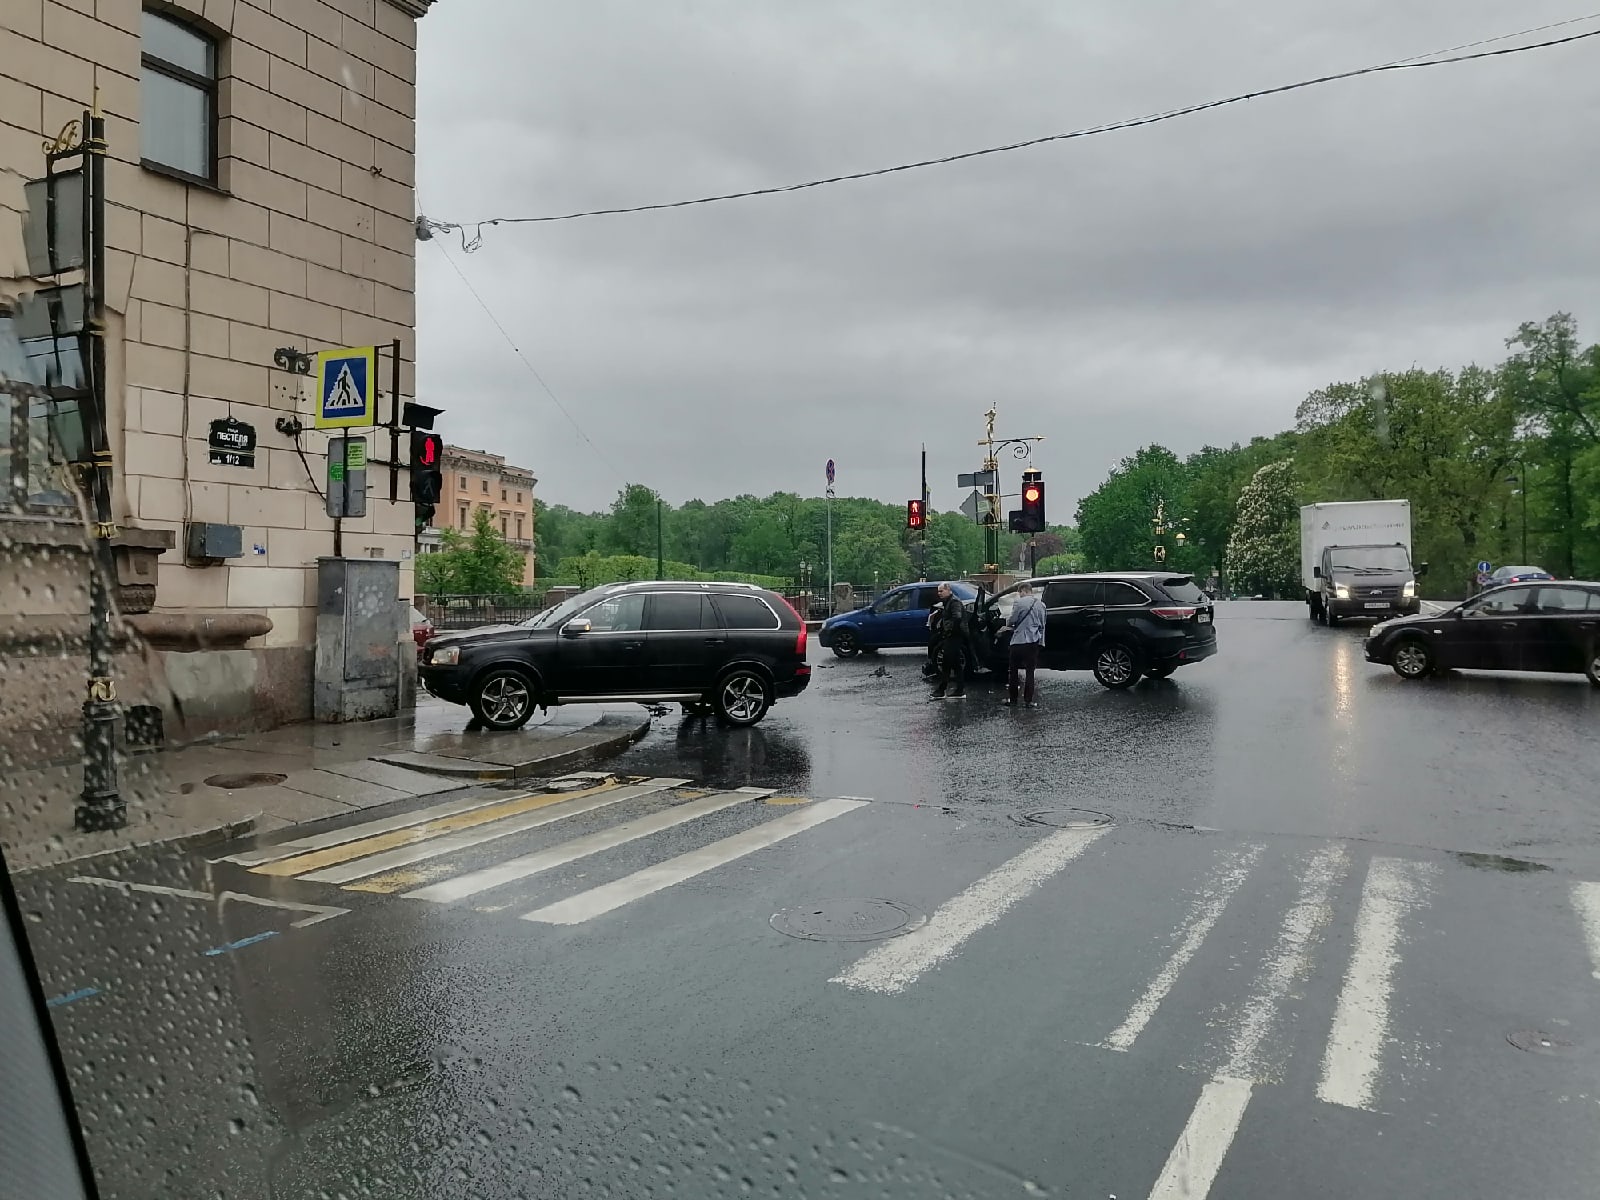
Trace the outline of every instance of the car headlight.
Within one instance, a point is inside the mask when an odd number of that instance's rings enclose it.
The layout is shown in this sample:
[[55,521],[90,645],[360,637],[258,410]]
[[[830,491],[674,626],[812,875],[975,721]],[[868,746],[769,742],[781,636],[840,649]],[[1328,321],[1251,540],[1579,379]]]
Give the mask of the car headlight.
[[429,662],[433,665],[455,665],[459,663],[460,651],[459,646],[445,646],[432,650]]
[[1350,596],[1350,588],[1346,585],[1340,584],[1336,584],[1334,590],[1336,599],[1348,599]]
[[1414,598],[1416,594],[1416,586],[1415,581],[1409,581],[1403,586],[1403,598]]

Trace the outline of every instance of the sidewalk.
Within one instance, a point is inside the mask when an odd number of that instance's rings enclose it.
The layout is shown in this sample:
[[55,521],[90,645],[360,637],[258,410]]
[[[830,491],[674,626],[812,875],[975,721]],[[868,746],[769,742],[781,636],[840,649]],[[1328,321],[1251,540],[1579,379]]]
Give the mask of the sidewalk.
[[537,714],[524,729],[506,733],[464,730],[470,714],[463,708],[420,695],[414,712],[398,718],[342,725],[300,724],[267,732],[123,759],[120,786],[128,805],[129,824],[123,830],[86,834],[72,830],[73,807],[83,782],[77,765],[0,774],[0,837],[10,869],[17,871],[159,842],[204,843],[328,818],[415,797],[574,769],[622,751],[649,731],[650,715],[638,705],[578,705]]

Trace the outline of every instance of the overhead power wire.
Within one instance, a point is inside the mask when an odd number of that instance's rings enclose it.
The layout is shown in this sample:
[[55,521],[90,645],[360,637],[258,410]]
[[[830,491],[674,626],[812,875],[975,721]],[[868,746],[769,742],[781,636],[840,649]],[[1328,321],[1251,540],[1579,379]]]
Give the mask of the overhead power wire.
[[566,418],[578,435],[595,453],[598,458],[620,479],[625,479],[622,473],[587,433],[519,347],[506,328],[459,266],[444,244],[440,242],[440,249],[447,261],[488,318],[544,392]]
[[1569,44],[1600,36],[1600,28],[1524,45],[1463,53],[1459,51],[1599,18],[1597,13],[1379,64],[1329,74],[1113,122],[948,155],[792,183],[658,203],[593,209],[551,215],[486,218],[478,221],[448,222],[418,217],[418,235],[426,238],[434,232],[460,232],[463,250],[470,253],[481,245],[483,228],[497,225],[546,223],[677,209],[735,200],[790,193],[944,165],[1145,126],[1259,99],[1374,74],[1442,66],[1505,56]]

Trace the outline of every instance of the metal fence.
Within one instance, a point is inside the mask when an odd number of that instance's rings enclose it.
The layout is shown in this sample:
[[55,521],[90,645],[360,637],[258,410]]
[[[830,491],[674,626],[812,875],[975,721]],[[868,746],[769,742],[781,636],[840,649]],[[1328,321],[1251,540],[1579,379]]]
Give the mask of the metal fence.
[[417,597],[416,605],[438,631],[455,631],[496,624],[514,624],[527,619],[547,607],[546,592],[504,595],[466,595]]

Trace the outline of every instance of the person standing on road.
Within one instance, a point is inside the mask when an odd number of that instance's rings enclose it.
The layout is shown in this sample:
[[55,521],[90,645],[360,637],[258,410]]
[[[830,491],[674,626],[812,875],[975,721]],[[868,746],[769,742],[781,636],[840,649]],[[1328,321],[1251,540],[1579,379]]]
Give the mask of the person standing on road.
[[1002,632],[1009,630],[1012,634],[1008,654],[1009,673],[1007,705],[1016,706],[1019,700],[1019,675],[1025,676],[1025,683],[1021,690],[1023,703],[1029,708],[1036,708],[1035,691],[1035,675],[1045,634],[1046,610],[1040,598],[1034,595],[1031,583],[1024,582],[1018,586],[1017,596]]
[[945,700],[953,678],[954,690],[951,699],[965,698],[966,664],[966,610],[962,602],[953,592],[948,583],[941,583],[938,588],[938,600],[933,619],[933,636],[935,660],[939,667],[938,685],[930,700]]

